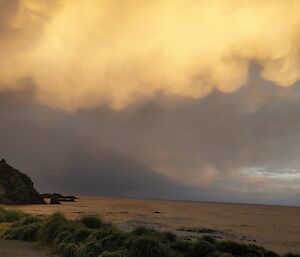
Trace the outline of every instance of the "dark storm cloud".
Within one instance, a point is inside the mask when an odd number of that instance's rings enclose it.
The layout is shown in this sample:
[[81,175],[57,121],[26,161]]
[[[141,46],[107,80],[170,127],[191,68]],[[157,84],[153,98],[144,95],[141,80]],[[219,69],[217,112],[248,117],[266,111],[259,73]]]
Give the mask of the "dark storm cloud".
[[17,93],[3,92],[0,96],[0,129],[1,137],[0,150],[2,154],[11,164],[32,176],[38,188],[42,191],[54,191],[79,194],[121,196],[154,198],[183,199],[188,198],[189,189],[177,182],[158,174],[137,160],[133,160],[128,157],[110,149],[104,149],[101,145],[95,144],[90,136],[86,134],[86,128],[89,124],[80,124],[76,116],[61,112],[57,112],[39,105],[32,103],[34,91],[30,90]]
[[11,164],[32,175],[40,191],[58,191],[81,194],[130,196],[135,197],[188,199],[197,200],[234,201],[292,204],[299,205],[300,129],[300,90],[298,86],[288,89],[278,88],[260,80],[254,72],[248,85],[234,94],[223,94],[216,91],[202,100],[176,103],[162,96],[157,96],[155,101],[118,111],[103,107],[88,111],[82,111],[72,114],[51,109],[34,102],[34,90],[29,89],[18,93],[0,93],[0,131],[1,137],[0,152]]

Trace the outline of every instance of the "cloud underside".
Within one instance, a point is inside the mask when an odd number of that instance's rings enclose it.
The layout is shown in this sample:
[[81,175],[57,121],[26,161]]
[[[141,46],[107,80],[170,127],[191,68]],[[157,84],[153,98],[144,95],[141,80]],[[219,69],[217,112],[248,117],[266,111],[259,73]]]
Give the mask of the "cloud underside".
[[57,108],[70,111],[81,109],[91,109],[100,105],[107,105],[120,110],[131,104],[153,97],[158,93],[177,97],[200,98],[206,96],[215,89],[225,92],[232,92],[237,90],[247,81],[249,73],[249,65],[253,62],[257,63],[263,78],[279,86],[285,87],[292,86],[300,77],[299,65],[300,29],[300,1],[261,0],[241,1],[237,0],[189,1],[176,0],[171,2],[167,0],[159,1],[155,0],[144,2],[136,0],[119,1],[115,0],[75,0],[48,0],[44,1],[32,0],[5,0],[0,2],[1,18],[0,67],[1,71],[0,90],[20,90],[24,85],[23,80],[31,80],[36,89],[36,99],[41,103]]
[[169,99],[162,96],[137,106],[119,111],[104,107],[73,113],[55,110],[39,104],[35,101],[33,90],[14,93],[7,92],[0,94],[0,130],[1,138],[0,152],[16,166],[32,175],[39,188],[43,191],[64,191],[85,194],[202,200],[255,202],[299,205],[299,166],[300,143],[298,134],[300,127],[300,92],[298,86],[287,89],[282,89],[265,82],[260,83],[253,78],[253,83],[233,94],[223,94],[216,91],[204,99],[173,106],[168,104]]

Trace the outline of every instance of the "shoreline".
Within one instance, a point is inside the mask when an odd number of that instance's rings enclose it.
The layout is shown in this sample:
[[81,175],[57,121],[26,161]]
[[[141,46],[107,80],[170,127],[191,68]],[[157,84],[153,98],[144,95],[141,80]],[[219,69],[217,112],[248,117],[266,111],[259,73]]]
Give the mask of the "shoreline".
[[[196,257],[201,256],[206,257],[210,256],[221,257],[225,254],[233,257],[248,256],[249,254],[253,257],[299,257],[295,252],[289,255],[280,255],[275,252],[254,243],[239,243],[235,241],[224,240],[220,240],[208,235],[203,235],[195,240],[191,241],[181,239],[171,232],[167,231],[160,231],[142,226],[140,226],[130,231],[126,231],[110,223],[105,222],[96,216],[83,216],[79,219],[74,220],[66,219],[61,213],[55,213],[50,216],[39,217],[24,213],[5,209],[0,209],[1,222],[8,222],[9,226],[2,232],[2,238],[10,240],[17,240],[37,242],[46,247],[51,247],[53,253],[58,254],[63,257],[109,257],[135,257],[139,256],[160,257],[178,256],[185,257]],[[38,257],[34,253],[32,257]]]
[[[41,205],[8,206],[8,208],[21,210],[31,214],[40,215],[51,214],[58,211],[66,215],[67,218],[74,219],[78,218],[83,215],[96,215],[104,220],[115,224],[128,231],[140,225],[149,227],[163,231],[170,231],[183,238],[197,238],[204,234],[198,232],[208,231],[212,231],[212,235],[218,238],[231,240],[234,239],[245,243],[254,242],[267,248],[282,253],[293,251],[300,252],[300,208],[256,205],[211,203],[176,201],[147,200],[137,199],[102,197],[89,197],[81,196],[76,202],[57,205]],[[285,219],[286,215],[290,216],[289,220]]]
[[94,195],[86,195],[82,194],[84,195],[77,195],[75,196],[79,198],[77,199],[84,198],[98,198],[115,199],[132,200],[151,201],[172,202],[188,202],[192,203],[217,204],[240,205],[253,206],[260,206],[273,207],[294,208],[300,208],[300,204],[298,205],[286,205],[278,204],[258,203],[235,202],[223,201],[225,202],[219,201],[211,201],[199,200],[179,199],[175,199],[169,198],[171,199],[165,198],[146,198],[134,197],[118,196],[98,195],[100,196]]

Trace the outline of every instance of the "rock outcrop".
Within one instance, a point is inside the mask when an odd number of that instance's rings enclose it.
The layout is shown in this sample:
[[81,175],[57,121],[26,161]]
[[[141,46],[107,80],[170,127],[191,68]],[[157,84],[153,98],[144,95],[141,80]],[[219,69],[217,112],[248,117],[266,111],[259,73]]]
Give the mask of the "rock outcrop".
[[[75,196],[65,196],[61,194],[57,193],[49,194],[51,193],[44,193],[46,194],[41,194],[41,196],[45,199],[56,199],[60,202],[73,202],[77,199],[79,199]],[[51,204],[51,201],[50,202]]]
[[60,202],[56,196],[54,195],[53,194],[50,198],[50,204],[60,204]]
[[3,204],[45,204],[44,200],[38,192],[34,188],[32,180],[25,174],[24,174],[10,166],[3,158],[0,162],[0,203]]

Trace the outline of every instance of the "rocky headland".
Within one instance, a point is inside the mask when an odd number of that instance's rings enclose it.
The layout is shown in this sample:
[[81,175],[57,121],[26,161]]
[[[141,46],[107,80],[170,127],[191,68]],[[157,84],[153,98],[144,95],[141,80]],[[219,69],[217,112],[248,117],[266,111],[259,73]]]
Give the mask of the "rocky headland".
[[0,162],[0,204],[44,204],[46,203],[43,198],[34,187],[34,185],[30,177],[23,173],[12,167],[3,159]]

